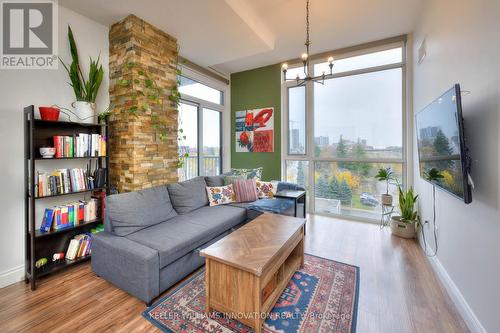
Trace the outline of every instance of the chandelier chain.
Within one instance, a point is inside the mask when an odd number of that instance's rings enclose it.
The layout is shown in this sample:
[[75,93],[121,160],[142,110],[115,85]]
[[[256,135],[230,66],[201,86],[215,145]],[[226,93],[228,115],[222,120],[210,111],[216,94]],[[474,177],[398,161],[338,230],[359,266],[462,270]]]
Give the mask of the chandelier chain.
[[[310,43],[310,37],[309,26],[309,0],[307,0],[306,3],[306,41],[305,45],[307,46],[308,49]],[[308,51],[310,50],[306,50]]]
[[330,70],[328,75],[324,70],[321,75],[311,76],[309,72],[310,66],[310,43],[310,12],[309,10],[310,0],[306,0],[306,39],[305,43],[306,49],[306,53],[303,53],[301,58],[302,58],[304,76],[302,79],[298,73],[294,79],[286,77],[288,65],[284,62],[282,66],[283,76],[283,81],[296,81],[296,86],[302,86],[311,81],[315,83],[324,84],[325,80],[333,77],[333,57],[328,57],[328,66]]

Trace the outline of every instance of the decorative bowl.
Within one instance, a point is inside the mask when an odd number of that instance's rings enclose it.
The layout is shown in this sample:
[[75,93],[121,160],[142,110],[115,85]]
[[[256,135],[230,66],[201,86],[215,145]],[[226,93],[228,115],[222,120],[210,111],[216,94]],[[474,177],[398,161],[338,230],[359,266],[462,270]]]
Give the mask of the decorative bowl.
[[43,147],[39,149],[40,155],[44,158],[53,158],[56,152],[56,149],[52,147]]

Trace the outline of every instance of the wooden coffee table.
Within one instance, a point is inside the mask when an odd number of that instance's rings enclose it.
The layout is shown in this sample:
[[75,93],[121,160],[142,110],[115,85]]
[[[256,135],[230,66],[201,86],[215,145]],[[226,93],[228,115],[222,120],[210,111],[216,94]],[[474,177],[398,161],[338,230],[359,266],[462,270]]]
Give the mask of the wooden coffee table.
[[297,269],[304,263],[304,219],[274,214],[263,214],[234,232],[201,251],[200,254],[205,257],[206,263],[205,281],[206,285],[206,313],[210,314],[212,310],[216,310],[229,316],[253,328],[256,333],[260,333],[266,316],[274,306],[278,298]]

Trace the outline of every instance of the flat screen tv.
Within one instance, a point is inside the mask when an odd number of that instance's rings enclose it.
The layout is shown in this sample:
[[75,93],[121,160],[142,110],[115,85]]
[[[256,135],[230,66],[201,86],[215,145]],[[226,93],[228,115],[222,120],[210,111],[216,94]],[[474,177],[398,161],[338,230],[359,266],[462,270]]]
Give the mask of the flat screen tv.
[[464,125],[462,115],[461,94],[460,85],[456,84],[442,95],[415,115],[418,148],[419,168],[421,177],[427,181],[430,170],[439,175],[438,179],[431,181],[437,186],[468,203],[472,202],[471,188],[468,179],[470,161],[464,137]]

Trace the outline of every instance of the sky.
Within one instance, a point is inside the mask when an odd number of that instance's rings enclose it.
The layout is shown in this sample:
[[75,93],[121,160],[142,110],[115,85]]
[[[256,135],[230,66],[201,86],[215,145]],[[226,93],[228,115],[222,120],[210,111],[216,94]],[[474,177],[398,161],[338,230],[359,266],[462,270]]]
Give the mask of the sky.
[[[326,80],[324,85],[314,83],[314,136],[329,136],[330,143],[338,142],[340,135],[349,140],[366,139],[368,144],[377,148],[382,148],[390,146],[402,146],[402,72],[401,68]],[[401,48],[338,60],[334,62],[334,72],[340,72],[398,62],[402,60]],[[290,95],[290,119],[295,122],[292,124],[296,129],[301,119],[299,115],[303,112],[305,100],[297,91],[292,91]],[[319,75],[324,70],[329,71],[327,63],[315,65],[315,74]]]

